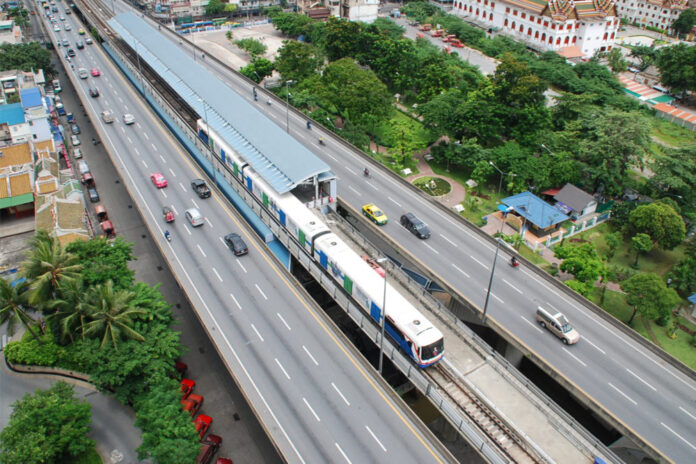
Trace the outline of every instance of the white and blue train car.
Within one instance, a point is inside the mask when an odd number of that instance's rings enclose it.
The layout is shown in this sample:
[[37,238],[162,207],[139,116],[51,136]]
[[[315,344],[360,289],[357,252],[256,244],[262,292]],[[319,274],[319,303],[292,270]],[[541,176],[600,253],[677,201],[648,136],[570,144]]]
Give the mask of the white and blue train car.
[[399,292],[390,285],[386,285],[386,300],[384,300],[384,279],[344,242],[332,232],[315,238],[315,258],[330,274],[377,323],[381,322],[382,305],[386,309],[385,330],[398,344],[403,351],[408,355],[421,367],[426,367],[439,361],[444,356],[444,343],[442,333],[427,319]]
[[[198,133],[231,169],[234,174],[282,225],[343,288],[379,324],[384,292],[384,280],[354,251],[331,231],[317,216],[291,193],[278,194],[218,135],[209,129],[203,121],[198,120]],[[387,284],[386,299],[386,316],[385,331],[399,344],[400,348],[422,368],[438,362],[444,355],[443,334],[396,290]]]

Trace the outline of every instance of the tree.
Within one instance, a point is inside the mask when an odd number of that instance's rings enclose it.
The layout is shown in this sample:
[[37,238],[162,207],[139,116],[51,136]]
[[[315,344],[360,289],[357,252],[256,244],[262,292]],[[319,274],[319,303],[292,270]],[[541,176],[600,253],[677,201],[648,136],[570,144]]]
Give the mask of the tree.
[[129,262],[135,260],[133,253],[133,244],[125,242],[120,236],[111,242],[100,238],[87,241],[74,241],[66,247],[66,251],[75,257],[82,266],[80,275],[85,288],[105,283],[111,279],[115,289],[131,289],[134,282],[134,271],[128,267]]
[[220,0],[209,0],[207,5],[205,7],[205,14],[208,16],[216,16],[222,13],[225,9],[225,4]]
[[26,261],[22,264],[24,276],[30,281],[30,289],[29,302],[37,307],[41,307],[56,296],[56,291],[60,283],[78,278],[81,267],[74,256],[64,250],[58,241],[44,230],[39,230],[31,241],[31,247]]
[[51,55],[49,51],[43,47],[37,42],[14,44],[6,43],[0,44],[0,56],[2,56],[2,60],[0,60],[0,71],[19,69],[26,71],[43,69],[45,73],[53,74],[55,70],[51,62]]
[[144,337],[132,328],[134,322],[134,318],[145,314],[145,310],[132,306],[133,293],[125,290],[113,290],[113,282],[109,281],[105,284],[90,288],[85,295],[84,303],[89,320],[84,326],[84,336],[92,338],[101,338],[101,349],[109,340],[116,348],[118,341],[122,338],[144,341]]
[[678,199],[684,211],[693,211],[696,207],[696,146],[688,146],[678,149],[664,148],[653,153],[650,167],[654,174],[648,181],[653,188],[656,196],[666,195]]
[[626,71],[628,68],[628,63],[624,57],[621,51],[618,47],[614,47],[607,55],[608,63],[613,72],[618,73]]
[[26,281],[15,281],[14,283],[4,278],[0,278],[0,325],[8,323],[7,331],[12,336],[15,332],[15,327],[18,323],[25,327],[40,345],[41,342],[33,327],[35,321],[28,313],[27,295],[28,285]]
[[683,93],[688,90],[696,90],[696,73],[694,69],[694,63],[696,63],[696,47],[688,47],[681,42],[680,44],[668,47],[661,48],[656,60],[656,64],[660,72],[660,79],[662,83],[676,93]]
[[26,9],[20,8],[10,8],[7,13],[8,17],[13,19],[16,25],[23,28],[27,27],[30,23],[28,17],[28,13]]
[[75,280],[61,284],[58,293],[59,297],[51,302],[51,309],[56,309],[56,312],[51,315],[49,319],[54,335],[57,327],[60,341],[64,343],[69,340],[72,343],[76,334],[81,338],[85,338],[85,326],[89,320],[88,308],[83,301],[85,289],[81,280]]
[[637,312],[642,316],[652,320],[668,315],[671,311],[681,300],[674,289],[666,287],[665,282],[657,275],[650,273],[641,273],[633,276],[621,283],[621,289],[627,293],[626,302],[633,307],[633,312],[627,324],[630,326]]
[[71,462],[94,446],[94,441],[86,437],[90,430],[91,418],[91,405],[86,401],[76,399],[73,395],[73,387],[63,382],[58,382],[46,390],[36,390],[33,395],[29,393],[12,405],[13,410],[8,423],[0,434],[0,460],[5,464],[48,463]]
[[263,54],[267,51],[267,46],[255,39],[251,38],[247,38],[243,39],[237,40],[233,43],[241,49],[247,52],[253,58]]
[[647,234],[653,242],[663,249],[670,250],[681,244],[684,239],[686,231],[685,225],[681,216],[675,211],[673,207],[659,201],[639,206],[629,214],[629,232]]
[[631,240],[632,246],[636,251],[636,258],[634,264],[637,268],[639,256],[642,254],[646,254],[653,249],[653,245],[651,237],[649,235],[642,233],[637,233]]
[[652,65],[657,57],[657,51],[651,46],[632,46],[630,56],[639,59],[637,66],[640,71],[644,71],[651,65]]
[[622,237],[620,232],[613,232],[606,235],[605,239],[607,246],[607,250],[606,254],[608,260],[611,260],[614,256],[619,246],[622,242]]
[[319,49],[311,44],[307,44],[292,40],[294,41],[284,41],[283,45],[278,51],[277,57],[274,64],[276,69],[282,76],[283,80],[293,80],[300,81],[315,74],[322,64],[324,60]]
[[688,34],[696,23],[696,12],[693,8],[689,8],[682,11],[677,19],[673,22],[672,27],[677,34],[681,36]]
[[572,273],[577,282],[569,286],[583,295],[589,294],[595,283],[601,277],[603,281],[607,273],[606,265],[597,254],[594,244],[586,243],[578,246],[562,245],[554,247],[554,252],[556,257],[563,260],[560,266],[561,271]]
[[316,22],[311,18],[309,16],[292,13],[279,12],[271,16],[274,27],[290,37],[297,38],[301,36],[311,36]]
[[359,54],[364,50],[366,45],[362,39],[362,28],[361,23],[336,18],[332,16],[325,22],[320,41],[327,56],[330,61],[334,61],[349,57],[358,58]]
[[460,111],[466,101],[464,95],[457,89],[451,89],[436,96],[426,103],[419,106],[418,110],[423,119],[424,124],[429,128],[436,131],[440,134],[446,134],[455,139],[456,135],[459,131],[461,114]]
[[386,141],[390,148],[390,152],[396,168],[401,170],[405,165],[406,161],[413,157],[413,152],[419,149],[426,148],[421,144],[419,144],[414,132],[414,128],[410,121],[411,120],[395,119],[390,120],[388,129],[385,135]]
[[240,73],[257,83],[260,83],[265,77],[270,76],[273,72],[274,67],[273,62],[265,58],[253,57],[250,64],[240,69]]

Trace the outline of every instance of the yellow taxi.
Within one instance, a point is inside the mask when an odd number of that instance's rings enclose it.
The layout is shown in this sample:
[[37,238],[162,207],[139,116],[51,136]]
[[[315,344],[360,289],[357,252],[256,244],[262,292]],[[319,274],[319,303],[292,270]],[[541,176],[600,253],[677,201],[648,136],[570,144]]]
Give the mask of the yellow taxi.
[[85,31],[81,26],[78,31],[78,34],[81,35],[85,35],[86,32]]
[[380,208],[373,204],[367,204],[362,207],[362,211],[364,215],[370,219],[378,225],[383,225],[387,224],[388,220],[387,216],[382,211]]

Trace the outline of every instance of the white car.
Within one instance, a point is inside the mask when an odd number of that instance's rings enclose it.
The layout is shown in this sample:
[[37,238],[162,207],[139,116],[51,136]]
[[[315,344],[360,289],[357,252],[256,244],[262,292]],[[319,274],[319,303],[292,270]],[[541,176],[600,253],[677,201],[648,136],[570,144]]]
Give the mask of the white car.
[[64,27],[65,30],[67,31],[71,31],[71,25],[68,23],[66,23]]
[[87,79],[89,75],[88,71],[84,68],[79,68],[78,73],[79,77],[82,79]]
[[71,135],[71,142],[73,146],[79,146],[81,143],[77,135]]
[[124,114],[123,117],[123,122],[127,125],[129,125],[134,124],[135,120],[134,116],[131,114]]
[[101,113],[102,120],[107,124],[113,123],[114,120],[112,112],[108,110],[106,110]]
[[61,30],[60,26],[57,25],[57,23],[54,27],[54,31],[56,32],[60,32]]
[[203,226],[205,219],[197,208],[192,208],[185,211],[185,216],[192,226],[194,227]]
[[73,157],[78,160],[83,158],[83,154],[80,148],[74,148],[73,151]]
[[78,169],[80,173],[81,174],[85,174],[90,172],[90,169],[88,165],[85,161],[81,160],[79,161],[78,162]]

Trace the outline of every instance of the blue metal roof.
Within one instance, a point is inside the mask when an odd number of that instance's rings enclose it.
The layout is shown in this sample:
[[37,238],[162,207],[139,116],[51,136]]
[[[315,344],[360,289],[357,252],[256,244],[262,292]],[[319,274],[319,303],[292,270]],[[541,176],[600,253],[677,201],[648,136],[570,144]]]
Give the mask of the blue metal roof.
[[516,195],[502,199],[502,203],[507,206],[513,208],[515,212],[541,229],[545,229],[554,225],[570,219],[569,217],[554,207],[528,191]]
[[25,122],[24,111],[21,103],[15,103],[11,104],[0,105],[0,123],[6,123],[9,125],[13,125],[20,124]]
[[36,87],[25,89],[20,91],[20,95],[22,106],[25,108],[37,107],[42,105],[42,98],[40,90]]
[[152,68],[221,136],[279,193],[285,193],[306,180],[330,171],[330,167],[287,133],[253,105],[244,99],[205,68],[193,60],[189,54],[176,47],[137,15],[131,12],[119,14],[109,21],[110,25]]
[[693,303],[691,304],[696,304],[696,294],[693,294],[687,298],[689,302]]

